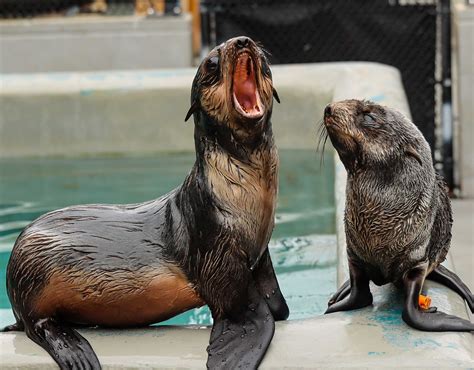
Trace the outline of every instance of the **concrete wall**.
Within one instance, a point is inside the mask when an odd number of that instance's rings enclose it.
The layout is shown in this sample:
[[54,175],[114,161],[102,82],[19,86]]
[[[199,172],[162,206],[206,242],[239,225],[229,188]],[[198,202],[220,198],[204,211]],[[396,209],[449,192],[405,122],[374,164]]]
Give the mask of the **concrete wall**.
[[106,17],[96,16],[4,21],[0,22],[0,73],[30,73],[64,71],[79,71],[168,68],[188,67],[192,66],[192,49],[191,18],[188,13],[177,17],[148,18],[134,17]]
[[[0,82],[3,87],[0,92],[0,101],[2,112],[0,119],[0,157],[59,155],[91,155],[109,153],[127,153],[184,150],[193,150],[193,124],[191,120],[185,125],[184,118],[189,107],[190,89],[195,70],[191,69],[125,72],[40,74],[28,75],[0,75]],[[315,148],[317,140],[317,127],[324,106],[330,102],[335,93],[341,98],[357,96],[379,101],[389,94],[400,96],[399,91],[403,91],[399,84],[398,71],[393,68],[373,63],[332,63],[284,66],[273,67],[275,83],[283,104],[274,104],[273,124],[277,143],[280,148]],[[367,95],[355,94],[355,86],[362,88],[370,85],[374,80],[386,87],[382,96],[377,88],[366,88]],[[402,98],[393,99],[397,108],[408,111]]]
[[454,18],[454,23],[457,34],[456,34],[458,62],[457,68],[458,72],[457,79],[458,83],[459,121],[460,125],[458,135],[460,163],[461,191],[464,197],[474,198],[474,158],[472,149],[474,140],[474,6],[468,6],[463,3],[459,3],[455,5]]

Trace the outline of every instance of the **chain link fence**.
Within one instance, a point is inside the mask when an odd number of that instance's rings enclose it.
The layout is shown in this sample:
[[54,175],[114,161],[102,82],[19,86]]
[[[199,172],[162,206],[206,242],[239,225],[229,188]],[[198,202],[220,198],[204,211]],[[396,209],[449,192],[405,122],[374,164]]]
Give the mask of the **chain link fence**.
[[[418,126],[434,150],[438,170],[443,173],[449,184],[453,188],[452,167],[452,149],[446,145],[453,140],[448,137],[438,137],[438,131],[446,132],[446,127],[452,124],[449,115],[440,114],[441,107],[451,106],[450,82],[450,44],[445,28],[449,26],[449,1],[345,0],[230,0],[226,1],[212,0],[202,0],[201,4],[202,28],[204,52],[229,38],[240,35],[247,35],[260,42],[270,51],[272,64],[347,61],[370,61],[391,65],[400,70],[414,121]],[[443,130],[437,130],[437,125],[444,125]],[[448,7],[441,7],[447,3]],[[449,88],[443,87],[447,83]]]

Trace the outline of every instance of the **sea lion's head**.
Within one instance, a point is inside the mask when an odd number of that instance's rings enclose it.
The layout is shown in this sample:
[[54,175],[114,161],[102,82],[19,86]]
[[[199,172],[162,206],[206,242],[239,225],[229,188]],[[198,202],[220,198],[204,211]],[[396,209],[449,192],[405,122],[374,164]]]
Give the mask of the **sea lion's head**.
[[278,97],[273,87],[272,77],[268,61],[263,50],[254,41],[247,37],[241,36],[229,40],[214,48],[202,62],[199,67],[193,82],[191,96],[191,107],[185,120],[194,115],[195,125],[203,130],[208,134],[218,132],[223,135],[232,136],[233,140],[242,141],[253,139],[267,128],[272,109],[272,95],[278,102]]
[[331,141],[348,171],[352,171],[369,166],[390,166],[407,160],[418,165],[431,164],[431,155],[429,146],[418,128],[407,118],[396,110],[367,101],[355,100],[345,100],[327,105],[324,112],[324,125]]

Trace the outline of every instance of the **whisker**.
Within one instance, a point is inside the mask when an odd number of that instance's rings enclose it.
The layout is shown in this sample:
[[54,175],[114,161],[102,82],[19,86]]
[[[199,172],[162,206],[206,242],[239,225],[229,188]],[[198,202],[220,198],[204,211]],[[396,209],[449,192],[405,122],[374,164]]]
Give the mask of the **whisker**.
[[263,45],[260,41],[255,41],[255,43],[262,51],[267,57],[271,57],[272,55]]
[[322,118],[319,123],[319,127],[317,131],[318,133],[319,139],[318,137],[317,151],[319,151],[321,146],[321,142],[323,142],[322,150],[320,158],[320,169],[324,163],[324,159],[325,145],[327,141],[328,137],[328,134],[324,124],[324,122]]
[[327,140],[329,136],[329,135],[327,132],[325,138],[323,145],[323,151],[325,151],[325,147]]
[[323,146],[321,154],[320,167],[321,168],[324,163],[325,150],[325,146],[328,138],[329,136],[327,132],[326,133],[323,144]]
[[319,123],[319,127],[317,131],[317,135],[319,136],[318,140],[317,149],[319,152],[319,147],[324,136],[326,132],[325,127],[322,119]]
[[322,131],[319,135],[317,146],[316,150],[319,151],[320,151],[321,143],[323,142],[324,138],[324,137],[326,134],[326,132]]

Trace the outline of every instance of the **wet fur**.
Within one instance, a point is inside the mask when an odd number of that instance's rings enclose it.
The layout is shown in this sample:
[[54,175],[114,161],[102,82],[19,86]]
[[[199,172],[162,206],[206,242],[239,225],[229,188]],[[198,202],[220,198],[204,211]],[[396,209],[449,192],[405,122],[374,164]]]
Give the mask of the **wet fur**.
[[379,285],[393,283],[405,290],[405,303],[402,317],[407,324],[417,329],[427,331],[474,331],[474,324],[467,320],[440,312],[434,306],[425,311],[419,308],[418,300],[426,278],[432,278],[458,292],[473,310],[473,295],[457,275],[440,265],[445,259],[451,242],[452,213],[446,185],[441,177],[435,173],[429,146],[417,127],[399,112],[367,101],[349,100],[331,104],[326,108],[324,122],[328,135],[347,171],[346,204],[344,217],[350,278],[330,299],[326,313],[362,308],[371,304],[373,300],[369,284],[370,280]]
[[[169,258],[160,231],[163,225],[158,221],[165,218],[167,201],[171,198],[172,193],[155,201],[137,205],[118,206],[106,205],[92,205],[71,207],[49,213],[39,218],[23,231],[14,246],[7,270],[7,288],[17,318],[29,320],[47,317],[59,317],[75,323],[121,326],[143,325],[173,316],[177,313],[165,303],[155,307],[155,317],[137,316],[134,309],[147,307],[147,289],[154,286],[156,294],[168,295],[179,287],[188,290],[190,300],[178,312],[204,303],[198,296],[193,285],[188,281],[176,262]],[[136,307],[124,303],[132,296],[136,297]],[[99,308],[103,313],[102,318],[92,312]],[[91,315],[86,315],[84,306],[88,305]],[[161,279],[165,282],[161,287],[157,284]]]
[[[113,326],[140,326],[164,320],[192,307],[208,304],[215,320],[227,318],[237,321],[248,314],[249,295],[260,308],[257,315],[266,315],[269,306],[275,319],[285,319],[288,315],[288,309],[277,283],[267,248],[273,227],[278,183],[278,158],[271,130],[272,91],[271,75],[261,50],[252,42],[251,49],[259,71],[257,79],[265,109],[265,116],[257,122],[250,122],[237,116],[229,101],[227,74],[235,56],[234,39],[211,51],[211,56],[217,53],[223,57],[220,78],[205,72],[206,59],[200,66],[192,87],[192,108],[189,114],[194,114],[195,128],[196,162],[181,186],[156,200],[136,205],[89,205],[70,207],[49,213],[36,220],[24,230],[15,243],[7,269],[7,289],[17,321],[16,329],[25,326],[29,337],[49,351],[61,367],[66,368],[72,363],[88,362],[92,357],[84,339],[76,331],[78,348],[86,348],[86,360],[80,356],[68,360],[57,356],[57,350],[51,347],[61,331],[61,325],[78,324]],[[251,359],[259,364],[273,334],[273,326],[268,326],[265,342]],[[54,337],[46,339],[42,333],[43,327],[48,327]],[[262,318],[251,313],[253,322],[259,323]],[[266,304],[258,300],[267,295]],[[265,319],[266,327],[274,322]]]
[[[452,218],[451,209],[446,187],[441,177],[435,174],[429,145],[415,125],[400,113],[384,107],[368,102],[354,100],[331,104],[336,127],[331,136],[331,128],[328,128],[330,138],[337,150],[348,172],[346,192],[345,227],[350,258],[361,260],[367,267],[374,282],[380,285],[390,282],[400,283],[404,272],[424,261],[429,261],[430,271],[444,261],[448,250],[451,237]],[[372,115],[378,122],[364,125],[364,112]]]

